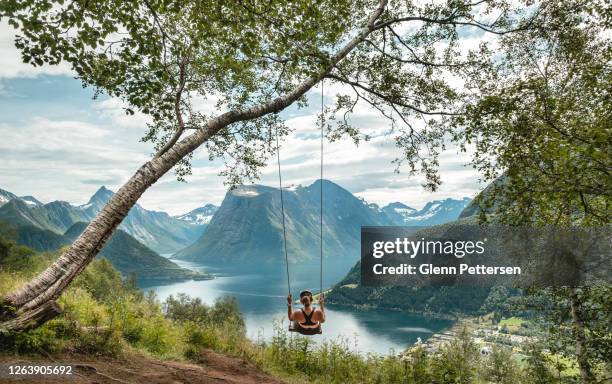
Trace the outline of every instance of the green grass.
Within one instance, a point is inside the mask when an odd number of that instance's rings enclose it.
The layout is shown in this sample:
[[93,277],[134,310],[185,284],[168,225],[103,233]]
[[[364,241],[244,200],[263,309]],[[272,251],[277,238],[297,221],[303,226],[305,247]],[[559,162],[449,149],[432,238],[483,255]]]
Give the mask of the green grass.
[[511,318],[503,319],[500,321],[499,326],[518,327],[519,327],[524,323],[527,321],[523,319],[518,317],[509,317]]

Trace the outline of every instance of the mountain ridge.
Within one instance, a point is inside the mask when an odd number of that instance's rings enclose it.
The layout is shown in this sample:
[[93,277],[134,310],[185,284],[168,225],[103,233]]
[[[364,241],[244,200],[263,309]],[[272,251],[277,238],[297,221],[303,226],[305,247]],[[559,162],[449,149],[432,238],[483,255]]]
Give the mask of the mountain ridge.
[[[409,225],[403,216],[393,209],[403,209],[410,214],[423,213],[432,209],[433,203],[429,203],[419,211],[397,201],[383,208],[355,196],[344,188],[328,180],[316,180],[312,185],[283,188],[288,261],[293,264],[317,262],[320,244],[320,193],[323,186],[323,202],[324,254],[326,261],[348,270],[359,257],[361,226]],[[211,265],[236,266],[257,264],[261,268],[284,259],[282,220],[279,188],[260,185],[243,185],[227,193],[202,236],[193,244],[174,254],[171,258]],[[444,212],[457,217],[470,199],[459,200],[449,199],[437,201],[438,205],[446,208],[450,204],[454,208]],[[432,215],[435,220],[442,221],[449,219],[443,215]],[[432,221],[423,220],[418,224],[425,225]]]
[[[76,206],[64,201],[54,201],[46,204],[42,203],[32,196],[19,197],[7,191],[0,189],[0,219],[4,220],[17,226],[33,226],[61,235],[73,224],[77,222],[89,222],[95,217],[115,193],[102,185],[90,198],[86,204]],[[164,212],[146,210],[136,203],[119,227],[154,250],[159,253],[173,253],[193,243],[203,232],[207,224],[200,222],[189,222],[175,218]]]

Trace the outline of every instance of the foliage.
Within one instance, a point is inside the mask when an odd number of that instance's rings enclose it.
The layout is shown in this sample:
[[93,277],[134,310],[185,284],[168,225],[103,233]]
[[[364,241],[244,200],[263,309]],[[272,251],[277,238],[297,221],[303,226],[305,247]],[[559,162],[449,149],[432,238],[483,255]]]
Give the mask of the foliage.
[[513,359],[512,354],[510,351],[502,347],[494,346],[490,354],[486,357],[485,362],[483,375],[484,379],[492,383],[499,384],[511,384],[517,382],[520,370],[518,368],[516,363]]
[[576,295],[574,303],[579,305],[579,318],[584,329],[582,333],[585,356],[588,360],[590,366],[594,367],[612,363],[612,333],[610,329],[612,309],[612,288],[608,283],[594,286],[574,288],[561,288],[531,289],[528,296],[521,302],[523,309],[533,313],[532,320],[536,325],[545,330],[548,335],[546,345],[552,352],[561,356],[576,357],[576,340],[577,332],[575,320],[572,316],[572,295]]
[[[474,90],[475,98],[462,115],[454,119],[455,137],[464,147],[475,146],[473,162],[488,181],[502,176],[481,199],[481,218],[486,220],[489,212],[496,214],[496,220],[512,224],[525,224],[575,226],[605,226],[610,224],[611,188],[612,184],[610,148],[612,133],[611,74],[610,3],[603,1],[589,1],[549,2],[540,12],[540,22],[532,28],[502,37],[500,55],[490,58],[493,65],[482,71],[467,84]],[[556,353],[577,358],[584,382],[593,382],[593,369],[600,364],[610,364],[610,285],[578,288],[532,289],[523,310],[533,311],[549,332],[547,347]]]
[[475,364],[479,356],[477,347],[466,328],[462,328],[457,337],[448,344],[441,348],[440,352],[432,361],[432,383],[448,383],[465,384],[474,382],[477,372],[478,365]]
[[549,2],[540,12],[541,23],[533,28],[505,36],[501,40],[502,52],[492,60],[495,64],[488,68],[493,70],[480,72],[480,78],[470,83],[476,99],[466,107],[465,113],[455,119],[455,138],[465,146],[475,146],[473,163],[489,182],[504,174],[504,182],[496,184],[481,203],[485,206],[496,204],[500,220],[512,223],[600,224],[609,222],[612,179],[609,170],[612,165],[610,161],[611,114],[610,93],[612,78],[609,63],[611,59],[609,4],[596,0],[589,1]]
[[170,295],[164,303],[164,312],[167,317],[175,321],[188,321],[197,324],[206,324],[214,326],[220,325],[226,322],[234,324],[235,328],[241,331],[245,331],[245,326],[244,319],[238,308],[237,301],[232,297],[224,297],[217,299],[213,307],[204,304],[200,298],[193,298],[183,293],[179,293],[176,298]]

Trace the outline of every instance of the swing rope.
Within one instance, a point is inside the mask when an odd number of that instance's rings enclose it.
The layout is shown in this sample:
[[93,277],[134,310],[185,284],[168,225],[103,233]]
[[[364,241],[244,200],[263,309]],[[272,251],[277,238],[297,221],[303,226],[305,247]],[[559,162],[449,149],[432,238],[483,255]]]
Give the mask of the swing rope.
[[[324,134],[324,114],[323,79],[321,82],[321,127],[320,150],[320,223],[320,289],[319,293],[322,294],[323,280],[323,164]],[[279,184],[281,207],[283,235],[283,241],[285,258],[288,292],[291,295],[290,277],[287,246],[286,225],[284,207],[284,201],[282,183],[282,178],[280,158],[280,151],[278,129],[276,126],[275,130],[277,159]]]
[[323,285],[323,160],[324,152],[323,154],[324,138],[324,100],[323,96],[324,92],[324,81],[322,78],[321,83],[321,129],[320,152],[320,183],[321,181],[320,190],[320,289],[319,294],[322,295],[323,291],[322,287]]
[[283,236],[284,251],[286,264],[287,283],[288,289],[288,293],[291,294],[289,267],[287,247],[286,232],[285,216],[284,211],[284,203],[282,185],[282,178],[280,164],[280,155],[279,144],[278,129],[277,126],[275,130],[276,136],[276,146],[278,169],[279,181],[279,185],[281,205]]

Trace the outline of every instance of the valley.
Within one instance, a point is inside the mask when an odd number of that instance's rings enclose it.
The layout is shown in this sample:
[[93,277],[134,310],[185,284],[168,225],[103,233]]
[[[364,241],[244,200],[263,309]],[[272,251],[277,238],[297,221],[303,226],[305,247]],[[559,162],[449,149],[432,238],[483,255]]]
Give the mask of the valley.
[[[188,293],[212,305],[216,299],[226,296],[235,296],[245,316],[248,336],[253,340],[273,335],[274,319],[282,322],[286,284],[279,196],[278,189],[260,185],[247,185],[228,191],[221,205],[206,204],[185,214],[171,216],[163,212],[150,211],[138,205],[133,208],[126,219],[99,254],[105,258],[126,277],[133,274],[142,290],[153,290],[161,300],[180,293]],[[300,186],[284,189],[288,252],[291,286],[296,290],[308,288],[318,292],[319,280],[319,195],[323,187],[324,201],[324,265],[323,288],[343,286],[352,275],[350,271],[359,258],[360,226],[413,225],[425,226],[458,218],[470,199],[432,201],[419,210],[398,202],[383,207],[367,202],[331,181],[319,181],[307,186]],[[6,222],[16,233],[17,242],[39,251],[54,251],[71,243],[85,228],[88,222],[114,193],[102,186],[84,205],[73,205],[66,202],[43,203],[31,197],[26,198],[1,190],[0,220]],[[332,295],[338,303],[330,308],[330,315],[337,320],[327,325],[324,340],[359,335],[361,352],[388,353],[390,349],[400,349],[447,327],[451,322],[447,320],[435,320],[428,314],[405,315],[392,306],[366,311],[358,306],[351,306]]]

